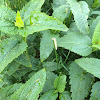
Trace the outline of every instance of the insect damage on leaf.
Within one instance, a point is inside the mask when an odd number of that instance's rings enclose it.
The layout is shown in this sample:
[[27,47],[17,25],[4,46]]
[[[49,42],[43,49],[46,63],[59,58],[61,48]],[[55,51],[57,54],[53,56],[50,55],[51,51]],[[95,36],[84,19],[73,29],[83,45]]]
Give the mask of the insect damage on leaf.
[[21,18],[20,13],[21,12],[17,11],[16,19],[15,26],[20,27],[18,28],[24,27],[24,23]]

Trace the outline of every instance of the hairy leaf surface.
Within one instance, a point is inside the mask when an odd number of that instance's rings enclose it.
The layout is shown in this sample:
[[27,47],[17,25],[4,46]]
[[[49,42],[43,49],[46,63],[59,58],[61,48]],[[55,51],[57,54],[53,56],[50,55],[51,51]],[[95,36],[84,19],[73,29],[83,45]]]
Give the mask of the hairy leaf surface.
[[74,62],[70,65],[70,73],[69,71],[70,78],[71,90],[72,94],[71,97],[72,95],[72,100],[84,100],[84,98],[88,96],[90,90],[92,83],[91,85],[92,79],[92,75],[86,72],[81,68]]
[[90,73],[99,78],[100,78],[100,60],[96,58],[83,58],[75,60],[76,63],[85,70]]

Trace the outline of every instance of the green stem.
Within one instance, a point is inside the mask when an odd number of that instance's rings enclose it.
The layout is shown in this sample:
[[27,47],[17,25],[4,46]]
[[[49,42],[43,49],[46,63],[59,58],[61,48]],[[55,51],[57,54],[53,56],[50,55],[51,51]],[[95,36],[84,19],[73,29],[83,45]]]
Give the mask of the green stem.
[[71,20],[72,12],[70,12],[67,22],[67,25],[68,27]]
[[63,66],[66,62],[69,56],[70,52],[70,49],[65,60],[63,64]]

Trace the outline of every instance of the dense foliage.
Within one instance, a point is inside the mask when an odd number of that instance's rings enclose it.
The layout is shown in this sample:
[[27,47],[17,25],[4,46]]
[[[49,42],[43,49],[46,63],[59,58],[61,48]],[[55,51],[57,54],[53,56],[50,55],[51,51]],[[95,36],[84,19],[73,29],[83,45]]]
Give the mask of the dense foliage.
[[100,0],[0,0],[0,100],[100,100]]

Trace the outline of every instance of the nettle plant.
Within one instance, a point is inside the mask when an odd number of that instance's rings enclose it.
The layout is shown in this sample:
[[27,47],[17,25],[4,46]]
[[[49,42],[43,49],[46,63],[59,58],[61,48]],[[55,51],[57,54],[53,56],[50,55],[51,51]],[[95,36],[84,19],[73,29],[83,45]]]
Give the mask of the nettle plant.
[[[99,58],[100,52],[99,53],[100,45],[100,0],[41,0],[21,0],[23,1],[17,0],[0,0],[0,31],[1,29],[0,36],[0,92],[0,100],[38,100],[36,99],[43,100],[100,100],[100,56]],[[20,6],[24,4],[24,7]]]

